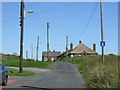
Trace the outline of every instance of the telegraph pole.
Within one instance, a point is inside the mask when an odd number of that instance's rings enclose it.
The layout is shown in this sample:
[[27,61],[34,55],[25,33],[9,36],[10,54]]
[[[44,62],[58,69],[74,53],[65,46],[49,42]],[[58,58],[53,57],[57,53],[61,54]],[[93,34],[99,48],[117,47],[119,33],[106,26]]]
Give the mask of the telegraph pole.
[[36,55],[36,61],[38,61],[38,54],[39,42],[39,37],[38,35],[37,43],[37,47],[36,50],[37,48]]
[[[102,13],[103,15],[102,8],[102,0],[100,0],[100,10],[101,22],[101,41],[104,41],[104,37],[103,26],[103,17]],[[104,46],[102,46],[102,63],[104,64],[105,63],[104,58]]]
[[23,57],[23,40],[24,26],[24,0],[21,0],[20,13],[20,19],[21,19],[20,23],[21,29],[20,42],[20,59],[19,68],[19,72],[22,73],[23,69],[22,63]]
[[68,34],[66,37],[66,56],[68,56]]
[[28,58],[28,51],[26,51],[26,61]]
[[47,21],[47,62],[49,59],[49,23]]
[[31,62],[33,59],[33,43],[31,46]]

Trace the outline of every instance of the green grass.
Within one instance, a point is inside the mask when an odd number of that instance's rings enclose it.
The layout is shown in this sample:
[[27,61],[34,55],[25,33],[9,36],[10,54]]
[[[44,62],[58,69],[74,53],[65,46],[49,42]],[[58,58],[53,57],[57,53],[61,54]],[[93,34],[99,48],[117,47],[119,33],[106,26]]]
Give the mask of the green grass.
[[36,74],[33,72],[28,71],[24,71],[21,73],[20,74],[18,70],[9,68],[8,70],[9,70],[8,74],[10,75],[23,76],[32,76]]
[[[48,61],[47,62],[43,61],[31,61],[23,60],[23,67],[31,67],[44,68],[48,68],[54,64],[54,62]],[[20,67],[19,66],[19,57],[18,56],[8,55],[3,54],[2,57],[2,64],[6,66]]]
[[[29,61],[23,60],[23,67],[31,67],[44,68],[48,68],[54,63],[52,62],[37,61]],[[19,60],[12,60],[10,61],[3,61],[2,64],[6,66],[8,66],[19,67]]]
[[105,62],[107,63],[103,64],[102,65],[102,61],[101,56],[86,56],[76,57],[63,59],[62,61],[66,61],[74,64],[77,64],[78,69],[80,73],[81,73],[84,80],[88,88],[117,88],[118,86],[118,56],[112,55],[108,55],[110,56],[105,56]]

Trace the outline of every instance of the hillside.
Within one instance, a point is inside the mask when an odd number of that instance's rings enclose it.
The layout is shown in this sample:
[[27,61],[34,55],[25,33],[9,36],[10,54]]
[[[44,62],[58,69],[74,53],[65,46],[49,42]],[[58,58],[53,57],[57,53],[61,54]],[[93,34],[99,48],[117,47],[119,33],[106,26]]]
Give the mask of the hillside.
[[6,61],[10,60],[8,61],[13,60],[18,60],[19,58],[19,56],[17,56],[6,54],[0,54],[0,61]]
[[[19,67],[19,56],[9,55],[4,54],[0,54],[1,58],[2,57],[0,61],[0,63],[1,61],[3,65],[8,66]],[[32,61],[23,59],[23,67],[31,67],[44,68],[48,68],[54,63],[49,61],[48,62],[40,61]]]

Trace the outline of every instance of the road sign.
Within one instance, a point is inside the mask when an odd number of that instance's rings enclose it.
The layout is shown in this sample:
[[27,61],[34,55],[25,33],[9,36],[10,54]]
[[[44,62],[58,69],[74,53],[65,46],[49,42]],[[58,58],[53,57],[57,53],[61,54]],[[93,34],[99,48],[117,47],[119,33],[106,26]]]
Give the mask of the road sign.
[[100,44],[100,46],[105,46],[105,41],[101,41]]

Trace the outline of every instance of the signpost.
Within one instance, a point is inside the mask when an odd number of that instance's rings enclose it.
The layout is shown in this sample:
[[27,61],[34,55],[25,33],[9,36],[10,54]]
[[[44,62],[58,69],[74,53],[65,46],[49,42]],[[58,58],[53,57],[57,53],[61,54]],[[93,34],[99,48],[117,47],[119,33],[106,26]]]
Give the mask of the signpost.
[[100,44],[100,46],[104,47],[105,45],[105,41],[101,41]]
[[105,44],[104,39],[104,35],[103,24],[103,20],[102,7],[102,0],[100,0],[100,12],[101,20],[100,18],[101,22],[101,40],[102,52],[102,63],[105,64],[104,57],[104,46]]

